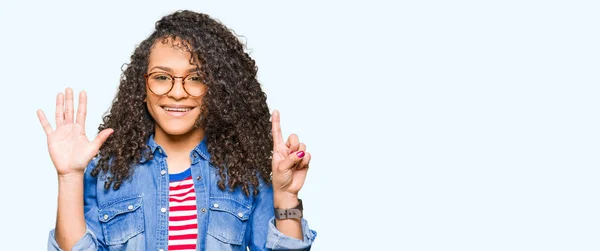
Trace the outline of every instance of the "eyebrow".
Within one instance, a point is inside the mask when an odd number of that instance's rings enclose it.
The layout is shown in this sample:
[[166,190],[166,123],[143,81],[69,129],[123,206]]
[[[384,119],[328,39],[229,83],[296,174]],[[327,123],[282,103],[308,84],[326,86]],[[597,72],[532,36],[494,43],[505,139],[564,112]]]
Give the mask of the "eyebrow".
[[[173,69],[168,67],[162,66],[156,66],[152,68],[148,71],[150,72],[156,68],[161,70],[169,72],[173,72]],[[193,67],[195,68],[191,68],[186,71],[189,73],[195,73],[197,71],[197,67]]]

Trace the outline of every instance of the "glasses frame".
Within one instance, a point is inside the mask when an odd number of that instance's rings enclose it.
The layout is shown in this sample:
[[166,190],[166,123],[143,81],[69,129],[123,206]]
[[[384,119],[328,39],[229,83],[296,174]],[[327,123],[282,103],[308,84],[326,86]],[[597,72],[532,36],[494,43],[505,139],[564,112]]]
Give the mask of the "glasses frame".
[[[191,75],[197,74],[198,76],[202,77],[202,75],[197,73],[191,73],[186,75],[182,77],[178,76],[174,76],[169,73],[165,72],[161,72],[159,71],[157,72],[152,72],[144,75],[144,77],[146,81],[146,85],[151,92],[156,95],[162,96],[166,95],[171,92],[173,88],[175,83],[175,79],[177,78],[181,79],[182,83],[182,86],[184,90],[189,96],[194,97],[200,97],[204,95],[205,93],[202,94],[197,96],[195,95],[190,94],[187,90],[185,86],[185,79]],[[158,94],[156,93],[150,88],[148,79],[151,75],[155,74],[159,74],[157,73],[166,74],[172,77],[171,86],[168,91],[163,94]],[[204,81],[203,84],[205,84]]]

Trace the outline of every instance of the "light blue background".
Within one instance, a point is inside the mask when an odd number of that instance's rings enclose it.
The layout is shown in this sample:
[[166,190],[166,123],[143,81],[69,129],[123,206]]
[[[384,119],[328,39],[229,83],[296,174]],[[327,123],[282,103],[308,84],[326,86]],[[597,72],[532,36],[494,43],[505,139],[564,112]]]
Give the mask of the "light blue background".
[[89,4],[58,2],[1,1],[0,6],[0,60],[3,114],[0,122],[2,170],[0,186],[0,246],[6,250],[44,250],[48,232],[55,223],[57,186],[56,175],[46,150],[45,136],[34,112],[40,107],[53,119],[55,95],[69,85],[77,91],[86,90],[89,96],[88,135],[93,138],[103,112],[107,110],[116,91],[122,64],[127,63],[136,45],[152,31],[155,20],[175,10],[187,8],[210,14],[244,37],[259,68],[259,78],[267,94],[270,107],[281,111],[284,134],[297,133],[313,155],[310,174],[301,195],[304,200],[306,217],[319,235],[314,250],[600,250],[599,156],[600,146],[599,94],[600,44],[600,7],[597,1],[527,1],[345,1],[251,2],[223,2],[191,1],[178,3],[154,2]]

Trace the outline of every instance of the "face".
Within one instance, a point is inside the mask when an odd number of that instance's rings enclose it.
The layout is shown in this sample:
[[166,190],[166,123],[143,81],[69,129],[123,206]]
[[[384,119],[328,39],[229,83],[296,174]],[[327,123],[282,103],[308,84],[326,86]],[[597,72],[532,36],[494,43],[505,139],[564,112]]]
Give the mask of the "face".
[[[201,112],[202,97],[190,96],[184,88],[182,77],[196,75],[197,71],[197,67],[190,63],[190,59],[191,53],[185,50],[180,47],[181,41],[177,40],[169,40],[166,44],[159,40],[154,44],[150,54],[148,70],[147,74],[152,74],[147,79],[154,78],[156,80],[164,81],[168,78],[169,74],[174,77],[175,82],[171,90],[163,95],[158,95],[153,92],[146,83],[146,102],[149,112],[156,122],[155,133],[176,136],[183,135],[192,132],[195,128],[196,121],[199,117]],[[194,86],[201,89],[202,93],[206,93],[206,85],[202,84],[200,87]],[[186,81],[186,86],[191,86],[191,81],[197,79],[189,78]]]

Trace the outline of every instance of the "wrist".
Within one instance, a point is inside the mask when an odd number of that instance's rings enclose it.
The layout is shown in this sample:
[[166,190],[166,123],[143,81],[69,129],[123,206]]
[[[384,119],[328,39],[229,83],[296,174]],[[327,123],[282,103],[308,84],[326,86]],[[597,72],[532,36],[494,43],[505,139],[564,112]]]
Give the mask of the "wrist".
[[275,208],[284,209],[292,208],[298,205],[299,203],[297,194],[293,194],[285,192],[275,192],[274,195],[274,206]]
[[59,174],[58,173],[58,178],[59,184],[69,184],[78,183],[82,182],[84,177],[84,173],[82,172],[71,172],[73,173]]

